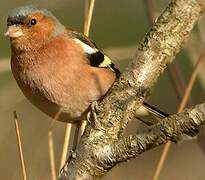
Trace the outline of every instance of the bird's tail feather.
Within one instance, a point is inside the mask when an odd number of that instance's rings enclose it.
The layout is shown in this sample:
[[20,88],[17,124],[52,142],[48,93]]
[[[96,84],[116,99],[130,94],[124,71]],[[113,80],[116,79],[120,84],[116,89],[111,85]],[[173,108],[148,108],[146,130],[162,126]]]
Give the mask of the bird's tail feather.
[[[156,118],[160,118],[161,119],[165,118],[169,116],[170,115],[160,110],[145,102],[144,101],[143,105],[146,110],[150,113],[154,115]],[[196,136],[199,132],[199,130],[198,129],[193,129],[192,131],[186,132],[186,134],[181,136],[181,137],[176,138],[178,139],[172,139],[172,141],[176,142],[180,142],[186,140],[191,140],[196,138]],[[150,123],[153,124],[155,123]],[[156,121],[155,122],[156,124]]]
[[146,109],[148,111],[152,114],[159,118],[165,118],[169,116],[168,114],[156,108],[145,102],[144,101],[143,105]]

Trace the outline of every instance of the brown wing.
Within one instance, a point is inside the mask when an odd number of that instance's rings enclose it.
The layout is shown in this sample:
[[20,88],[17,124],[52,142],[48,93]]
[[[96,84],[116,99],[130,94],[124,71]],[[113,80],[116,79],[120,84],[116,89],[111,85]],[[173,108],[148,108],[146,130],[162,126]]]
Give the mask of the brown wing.
[[[71,29],[67,29],[68,31],[68,35],[70,38],[77,39],[81,41],[82,46],[86,46],[86,48],[84,48],[86,54],[88,59],[89,59],[91,67],[92,66],[102,68],[108,68],[116,73],[117,78],[121,74],[119,70],[115,67],[115,64],[111,62],[110,58],[109,58],[100,51],[97,47],[95,43],[82,33]],[[88,50],[89,48],[89,52]]]

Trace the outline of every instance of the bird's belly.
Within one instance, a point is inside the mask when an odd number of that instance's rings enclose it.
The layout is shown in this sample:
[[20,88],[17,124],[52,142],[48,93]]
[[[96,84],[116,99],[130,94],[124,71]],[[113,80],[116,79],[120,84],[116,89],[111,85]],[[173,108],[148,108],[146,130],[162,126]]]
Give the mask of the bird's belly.
[[[98,100],[102,98],[111,86],[115,80],[115,76],[110,70],[106,69],[101,69],[85,67],[80,69],[79,65],[76,70],[74,69],[70,70],[66,65],[60,67],[66,69],[60,69],[59,68],[57,72],[55,67],[50,67],[51,65],[49,63],[49,67],[39,68],[35,68],[24,71],[16,70],[15,66],[13,66],[12,71],[15,78],[19,86],[24,94],[28,99],[32,103],[42,111],[51,117],[54,118],[61,112],[59,117],[57,119],[60,121],[72,122],[82,120],[83,117],[85,117],[91,103]],[[67,73],[68,68],[69,69],[69,73]]]
[[76,122],[83,119],[88,110],[90,104],[85,100],[83,103],[83,101],[79,103],[76,98],[76,94],[72,94],[73,92],[60,93],[59,94],[60,90],[55,92],[53,90],[55,89],[51,88],[46,88],[45,84],[37,87],[34,85],[31,86],[31,83],[27,84],[28,83],[22,83],[22,81],[19,82],[17,81],[20,88],[29,101],[39,109],[48,115],[52,118],[54,118],[57,120],[65,122]]

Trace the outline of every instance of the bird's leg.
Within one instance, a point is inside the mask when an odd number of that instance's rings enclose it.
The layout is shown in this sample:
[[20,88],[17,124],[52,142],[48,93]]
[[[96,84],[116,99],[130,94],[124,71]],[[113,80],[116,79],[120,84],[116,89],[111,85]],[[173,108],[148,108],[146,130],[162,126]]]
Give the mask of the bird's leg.
[[72,147],[70,151],[70,154],[66,162],[66,163],[70,163],[71,159],[76,158],[76,149],[78,144],[79,138],[79,130],[82,122],[80,121],[76,123],[75,124],[76,128],[75,129],[72,145]]
[[142,106],[138,109],[137,108],[136,115],[137,119],[144,123],[145,124],[149,126],[153,125],[157,123],[162,119],[168,117],[169,115],[158,109],[145,102],[144,102]]
[[[75,159],[77,154],[76,153],[77,146],[82,134],[83,133],[80,133],[81,126],[83,125],[83,121],[79,121],[78,123],[75,123],[76,126],[74,135],[72,147],[71,154],[68,158],[66,162],[67,163],[68,163],[72,160],[70,159]],[[93,102],[91,106],[91,110],[92,111],[88,112],[87,116],[87,120],[89,121],[91,117],[91,112],[92,114],[92,115],[95,121],[96,121],[97,117],[96,112],[98,112],[99,108],[98,110],[98,105],[96,101],[94,103]]]
[[76,125],[75,134],[74,135],[72,149],[71,153],[72,155],[75,151],[77,147],[79,139],[79,132],[82,122],[83,121],[80,121],[75,124]]
[[75,124],[76,126],[74,135],[72,148],[70,157],[68,159],[68,163],[72,158],[76,158],[76,152],[77,146],[81,137],[83,132],[79,131],[83,129],[80,128],[84,128],[81,126],[84,126],[84,121],[80,121]]
[[[77,147],[79,140],[82,134],[83,133],[80,133],[81,126],[83,125],[83,121],[80,121],[76,123],[76,127],[74,136],[72,149],[71,153],[71,157],[75,157],[76,156],[75,151]],[[90,122],[91,115],[93,116],[95,124],[97,121],[96,122],[97,118],[97,113],[99,110],[98,104],[97,101],[94,101],[91,105],[91,113],[89,111],[87,115],[87,120]]]

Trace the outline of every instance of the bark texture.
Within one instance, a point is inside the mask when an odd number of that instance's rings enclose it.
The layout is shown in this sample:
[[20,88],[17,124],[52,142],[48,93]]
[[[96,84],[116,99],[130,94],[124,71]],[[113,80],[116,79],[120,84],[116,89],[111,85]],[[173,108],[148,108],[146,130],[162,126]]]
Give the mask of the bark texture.
[[205,122],[205,104],[199,105],[191,109],[186,110],[182,113],[171,116],[163,120],[149,129],[149,130],[140,134],[131,135],[127,137],[123,137],[123,133],[129,121],[135,118],[136,111],[142,104],[146,97],[150,95],[150,90],[157,80],[160,74],[164,71],[168,64],[172,62],[176,55],[180,50],[195,24],[203,13],[205,2],[201,0],[172,0],[168,6],[157,20],[155,24],[146,36],[138,49],[137,55],[132,62],[125,73],[121,75],[120,79],[114,85],[107,95],[99,105],[96,116],[92,116],[86,128],[83,136],[75,153],[75,157],[71,157],[59,174],[59,180],[78,179],[95,179],[102,176],[113,167],[120,162],[125,161],[149,149],[153,148],[187,132],[195,132],[196,129]]

